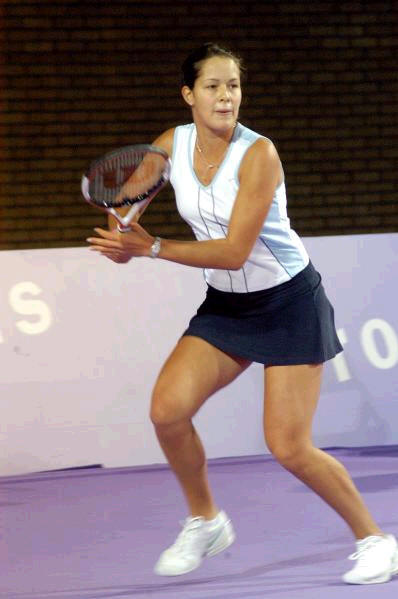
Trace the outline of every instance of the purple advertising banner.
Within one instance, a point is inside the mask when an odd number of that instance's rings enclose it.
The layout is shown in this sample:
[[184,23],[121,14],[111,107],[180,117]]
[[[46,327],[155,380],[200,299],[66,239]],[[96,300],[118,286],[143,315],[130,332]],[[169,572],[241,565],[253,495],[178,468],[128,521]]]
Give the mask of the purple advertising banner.
[[[148,416],[151,390],[160,367],[204,297],[205,289],[202,271],[159,260],[137,259],[125,265],[117,265],[82,248],[71,249],[4,251],[0,253],[1,286],[0,295],[0,443],[1,449],[0,476],[94,464],[116,467],[164,462]],[[314,441],[320,447],[398,444],[398,355],[397,278],[398,234],[311,238],[303,240],[316,269],[321,272],[327,293],[335,309],[336,326],[345,351],[326,364],[321,398],[314,425]],[[209,458],[259,454],[266,451],[262,429],[263,391],[263,367],[255,363],[231,385],[217,393],[202,409],[195,419]]]

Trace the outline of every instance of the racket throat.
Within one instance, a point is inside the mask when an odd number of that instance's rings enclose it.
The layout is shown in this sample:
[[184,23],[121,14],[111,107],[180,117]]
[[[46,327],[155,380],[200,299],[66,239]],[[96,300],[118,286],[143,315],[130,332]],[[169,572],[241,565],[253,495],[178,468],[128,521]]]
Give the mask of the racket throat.
[[117,223],[117,228],[119,232],[124,233],[131,231],[131,226],[130,228],[129,223],[132,217],[128,218],[129,214],[124,217],[119,214],[116,209],[112,208],[108,208],[107,211],[110,214],[116,219]]

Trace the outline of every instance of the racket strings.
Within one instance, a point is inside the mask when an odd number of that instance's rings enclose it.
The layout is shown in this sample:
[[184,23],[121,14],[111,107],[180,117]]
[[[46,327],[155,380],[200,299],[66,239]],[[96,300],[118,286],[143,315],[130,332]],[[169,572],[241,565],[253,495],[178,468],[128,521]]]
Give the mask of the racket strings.
[[164,156],[153,153],[136,154],[124,153],[114,157],[96,166],[89,175],[89,191],[92,200],[99,205],[106,207],[119,207],[125,205],[131,205],[148,197],[154,193],[165,183],[166,179],[163,175],[166,165]]

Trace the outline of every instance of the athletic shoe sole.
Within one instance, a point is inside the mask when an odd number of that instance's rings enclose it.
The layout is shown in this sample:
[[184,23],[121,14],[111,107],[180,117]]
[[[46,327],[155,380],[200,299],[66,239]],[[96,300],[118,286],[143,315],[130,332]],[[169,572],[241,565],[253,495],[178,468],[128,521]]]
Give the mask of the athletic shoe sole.
[[378,584],[388,582],[390,581],[392,577],[398,574],[398,551],[396,551],[391,564],[391,570],[377,577],[372,578],[368,580],[364,579],[360,581],[355,581],[343,580],[349,584]]
[[[205,552],[202,557],[211,557],[225,550],[234,542],[236,537],[234,531],[231,521],[227,520],[218,534]],[[164,576],[178,576],[186,574],[197,569],[201,564],[201,562],[193,567],[187,568],[181,571],[171,573],[170,571],[166,571],[157,565],[155,566],[154,571],[157,575]]]

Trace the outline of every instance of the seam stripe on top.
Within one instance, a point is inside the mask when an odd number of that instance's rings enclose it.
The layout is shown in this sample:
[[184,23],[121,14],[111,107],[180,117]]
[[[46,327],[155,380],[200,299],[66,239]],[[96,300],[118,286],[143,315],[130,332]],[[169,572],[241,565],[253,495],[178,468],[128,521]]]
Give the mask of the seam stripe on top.
[[212,239],[209,229],[205,220],[203,217],[200,206],[201,193],[201,189],[199,185],[198,188],[198,211],[201,219],[206,228],[209,239]]
[[[198,184],[198,212],[202,221],[204,224],[206,228],[209,239],[212,239],[206,222],[204,218],[203,217],[200,206],[201,187]],[[205,280],[206,280],[206,275],[205,277],[206,270],[204,267],[203,271],[203,275]]]
[[[219,225],[224,236],[225,239],[226,237],[226,233],[224,225],[222,225],[219,221],[216,215],[215,210],[215,200],[213,192],[213,187],[210,188],[211,193],[213,210],[213,215],[216,222]],[[232,276],[229,270],[225,269],[229,276],[230,280],[231,292],[233,292],[233,287]]]
[[244,267],[244,264],[241,268],[243,275],[245,283],[246,291],[249,292],[247,281],[246,275]]
[[290,278],[292,278],[291,274],[289,272],[286,268],[281,262],[268,245],[262,237],[259,237],[259,240],[265,245],[268,250]]
[[[223,233],[225,238],[226,238],[226,231],[227,227],[220,222],[219,221],[216,215],[215,210],[215,199],[213,193],[213,188],[211,188],[211,192],[213,207],[213,215],[215,220],[220,227]],[[242,270],[243,275],[246,289],[247,292],[249,292],[246,275],[244,268],[244,266],[242,266],[240,270]],[[233,291],[232,278],[231,274],[229,270],[227,270],[231,283],[231,291]]]

